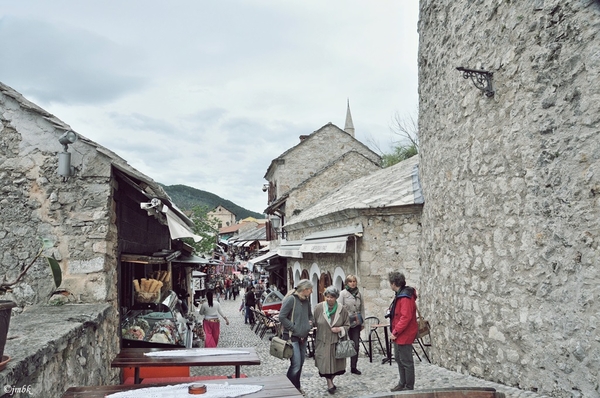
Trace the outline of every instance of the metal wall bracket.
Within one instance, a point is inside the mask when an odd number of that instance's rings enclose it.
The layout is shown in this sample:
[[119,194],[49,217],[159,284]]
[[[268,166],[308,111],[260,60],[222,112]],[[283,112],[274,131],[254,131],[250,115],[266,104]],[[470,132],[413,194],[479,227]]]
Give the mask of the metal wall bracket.
[[471,79],[476,88],[484,92],[487,97],[493,97],[495,92],[493,88],[493,72],[486,71],[482,70],[469,69],[462,67],[457,67],[456,69],[462,72],[464,79]]

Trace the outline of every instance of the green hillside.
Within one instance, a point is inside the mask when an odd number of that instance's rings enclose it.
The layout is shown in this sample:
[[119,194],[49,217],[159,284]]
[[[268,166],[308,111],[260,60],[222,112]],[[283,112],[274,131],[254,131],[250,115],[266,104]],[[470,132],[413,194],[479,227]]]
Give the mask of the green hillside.
[[237,205],[230,201],[211,193],[184,185],[174,185],[168,186],[160,184],[178,207],[183,211],[190,210],[197,205],[204,206],[211,210],[219,205],[223,206],[236,215],[237,221],[248,217],[252,217],[260,219],[264,218],[263,214],[258,213],[248,210]]

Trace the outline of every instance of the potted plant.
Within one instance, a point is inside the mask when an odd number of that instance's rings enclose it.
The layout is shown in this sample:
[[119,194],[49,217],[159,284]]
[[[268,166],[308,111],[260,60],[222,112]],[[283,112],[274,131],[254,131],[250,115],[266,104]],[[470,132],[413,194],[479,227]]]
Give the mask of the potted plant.
[[[27,265],[23,267],[16,279],[11,282],[6,281],[5,275],[0,282],[0,295],[10,292],[14,286],[18,284],[37,260],[41,257],[45,258],[51,270],[53,277],[55,286],[58,288],[62,282],[62,274],[60,266],[55,258],[43,255],[44,250],[53,246],[51,242],[42,238],[42,244],[40,249],[34,258]],[[12,310],[16,305],[15,301],[7,300],[0,300],[0,371],[3,370],[11,357],[4,355],[4,350],[7,338]]]

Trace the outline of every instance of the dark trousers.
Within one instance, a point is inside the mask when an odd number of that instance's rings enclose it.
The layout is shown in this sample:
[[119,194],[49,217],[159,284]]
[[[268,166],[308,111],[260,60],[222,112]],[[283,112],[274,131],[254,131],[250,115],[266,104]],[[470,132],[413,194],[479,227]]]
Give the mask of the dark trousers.
[[394,355],[398,366],[399,374],[399,385],[406,388],[411,390],[414,389],[415,378],[414,359],[413,361],[412,344],[401,345],[393,343],[394,345]]
[[351,369],[357,369],[358,354],[360,350],[359,345],[359,341],[361,329],[361,326],[355,326],[357,327],[350,328],[349,331],[349,339],[353,341],[354,343],[357,354],[356,355],[351,357],[350,363],[351,365]]

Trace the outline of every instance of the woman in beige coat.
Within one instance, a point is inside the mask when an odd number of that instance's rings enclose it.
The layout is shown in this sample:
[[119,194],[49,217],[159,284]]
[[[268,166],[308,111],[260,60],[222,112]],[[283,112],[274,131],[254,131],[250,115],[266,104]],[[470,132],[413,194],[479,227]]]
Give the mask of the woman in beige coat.
[[336,359],[335,354],[336,344],[340,338],[347,337],[349,328],[348,312],[343,306],[338,304],[339,290],[332,285],[324,290],[325,301],[318,304],[315,308],[314,316],[316,329],[315,356],[315,361],[320,376],[326,378],[328,391],[332,395],[337,388],[333,382],[334,377],[345,373],[346,365],[346,358]]

